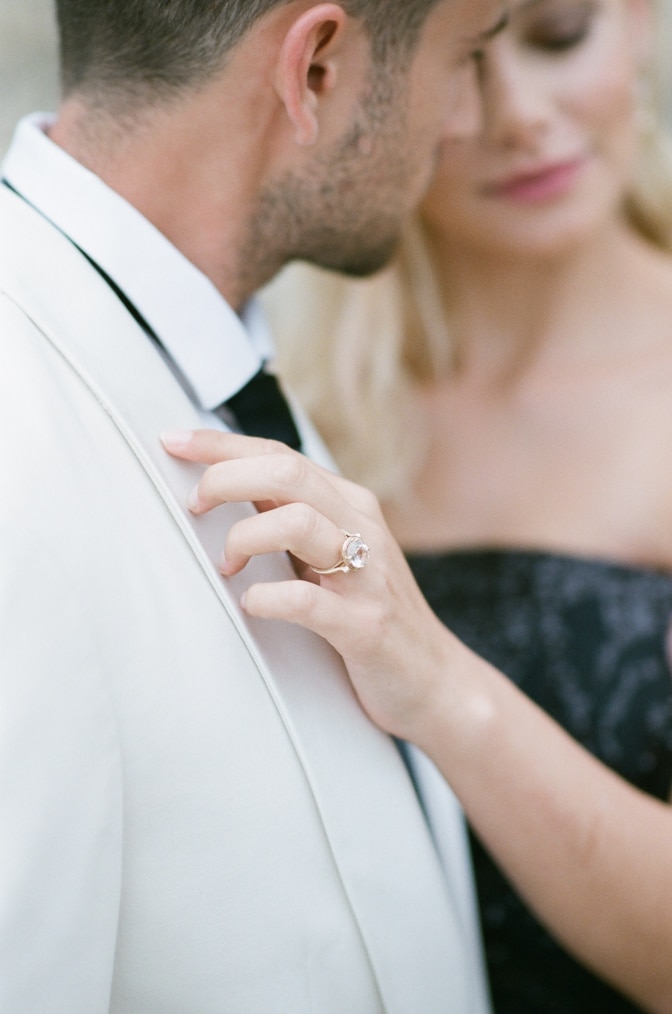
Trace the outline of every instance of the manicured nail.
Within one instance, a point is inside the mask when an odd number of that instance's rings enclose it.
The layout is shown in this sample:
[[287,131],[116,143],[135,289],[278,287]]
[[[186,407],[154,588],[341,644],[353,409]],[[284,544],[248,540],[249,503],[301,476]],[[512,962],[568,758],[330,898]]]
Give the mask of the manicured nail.
[[201,506],[197,487],[194,487],[190,493],[187,502],[188,507],[191,511],[198,512]]
[[219,565],[219,569],[221,574],[226,577],[231,575],[231,568],[224,554],[222,554],[220,558]]
[[164,431],[160,434],[161,442],[167,447],[178,449],[184,448],[190,443],[193,436],[193,431],[187,430],[170,430]]

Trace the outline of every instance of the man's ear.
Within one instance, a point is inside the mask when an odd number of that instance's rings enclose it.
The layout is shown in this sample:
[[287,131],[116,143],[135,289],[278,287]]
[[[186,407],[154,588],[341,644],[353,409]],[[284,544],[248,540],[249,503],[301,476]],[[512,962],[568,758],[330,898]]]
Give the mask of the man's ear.
[[295,143],[307,147],[315,142],[319,131],[317,111],[320,98],[332,91],[337,81],[337,57],[349,18],[343,9],[335,3],[323,3],[312,7],[293,21],[283,40],[277,63],[276,88],[295,130]]

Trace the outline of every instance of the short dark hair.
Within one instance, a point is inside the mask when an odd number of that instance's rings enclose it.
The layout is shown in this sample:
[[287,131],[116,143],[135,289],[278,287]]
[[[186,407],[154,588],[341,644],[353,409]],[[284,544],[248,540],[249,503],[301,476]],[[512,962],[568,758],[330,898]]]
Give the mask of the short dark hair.
[[[62,88],[65,94],[78,90],[88,90],[104,102],[116,93],[119,98],[157,99],[203,82],[222,65],[228,52],[252,26],[254,22],[287,0],[56,0],[60,42]],[[363,21],[370,35],[374,59],[385,59],[391,51],[409,52],[427,16],[440,0],[337,0],[347,13]]]

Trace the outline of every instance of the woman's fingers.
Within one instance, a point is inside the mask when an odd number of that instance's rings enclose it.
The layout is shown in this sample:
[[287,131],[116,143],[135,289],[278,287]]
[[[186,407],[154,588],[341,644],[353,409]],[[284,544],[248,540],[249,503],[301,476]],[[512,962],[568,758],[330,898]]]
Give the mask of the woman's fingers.
[[[295,560],[301,581],[253,584],[245,593],[244,607],[250,615],[300,624],[329,641],[343,658],[363,706],[377,723],[395,734],[404,736],[431,697],[427,674],[444,672],[452,646],[446,647],[447,634],[419,592],[403,556],[387,529],[377,499],[368,491],[331,473],[302,455],[272,441],[216,431],[194,431],[177,438],[172,435],[163,438],[165,448],[178,457],[208,465],[189,505],[199,515],[224,502],[254,501],[262,512],[235,523],[226,535],[221,571],[228,577],[240,571],[252,556],[287,550]],[[348,533],[358,533],[370,548],[371,560],[361,573],[329,573],[319,576],[310,569],[329,570],[343,560]],[[419,653],[429,655],[431,664],[419,667]]]
[[[271,466],[270,459],[279,457],[299,463],[298,467],[300,474],[308,474],[307,469],[315,476],[321,476],[345,500],[357,509],[366,512],[376,509],[378,503],[370,492],[347,480],[277,441],[216,430],[196,430],[192,431],[166,431],[161,436],[162,445],[172,455],[181,459],[213,466],[237,460],[258,460],[259,474],[268,478]],[[217,498],[217,492],[212,483],[213,479],[206,471],[205,475],[210,497],[204,496],[204,509],[209,509],[224,501],[226,497]],[[252,499],[258,504],[267,502],[269,490],[266,482],[262,495]],[[287,465],[290,484],[296,473]],[[230,499],[246,499],[241,495]],[[198,511],[198,499],[193,500]],[[295,489],[293,499],[297,499]]]
[[176,457],[208,465],[235,458],[258,456],[274,453],[296,453],[282,443],[271,439],[252,437],[225,431],[202,429],[204,430],[164,431],[160,436],[161,442],[167,451]]
[[[252,556],[285,551],[293,556],[298,575],[308,583],[319,583],[315,571],[328,571],[344,562],[348,533],[362,533],[362,549],[366,551],[382,537],[382,515],[376,498],[366,490],[334,474],[301,454],[273,441],[213,430],[201,430],[182,433],[164,433],[161,438],[165,448],[177,458],[209,464],[189,499],[189,508],[196,514],[202,514],[225,502],[254,502],[260,513],[233,526],[227,534],[220,568],[224,576],[231,576],[243,569]],[[326,587],[337,587],[342,575],[323,574],[321,581]]]
[[354,689],[364,709],[376,724],[390,733],[405,738],[416,735],[439,697],[444,674],[456,668],[454,662],[461,648],[431,612],[419,595],[406,588],[399,599],[390,594],[390,583],[403,580],[403,574],[386,574],[384,566],[382,574],[343,575],[327,578],[328,585],[298,581],[254,584],[245,593],[241,603],[248,614],[265,619],[281,620],[303,626],[329,642],[342,657]]
[[268,512],[259,514],[234,524],[227,534],[221,569],[224,576],[230,576],[240,571],[253,556],[282,551],[286,551],[310,567],[327,568],[339,560],[344,539],[344,533],[338,526],[307,504],[299,502],[289,504]]
[[246,591],[242,603],[246,612],[260,618],[281,620],[299,624],[316,633],[333,643],[338,641],[338,631],[335,627],[334,618],[339,612],[339,608],[342,604],[339,596],[312,583],[301,581],[290,581],[271,584],[255,584]]
[[[190,496],[188,506],[196,514],[202,514],[225,502],[254,502],[262,513],[272,511],[276,525],[283,524],[291,517],[295,527],[289,534],[284,527],[277,530],[277,549],[288,549],[311,565],[328,567],[339,560],[335,552],[325,564],[323,556],[317,563],[298,552],[299,540],[304,544],[306,534],[314,535],[315,513],[319,514],[342,530],[359,531],[361,513],[355,505],[343,496],[340,488],[349,493],[349,487],[302,455],[283,452],[218,462],[208,467]],[[293,504],[293,513],[277,514],[275,509]],[[377,508],[377,502],[370,496],[371,507]],[[310,552],[317,547],[310,543],[307,547]],[[271,548],[263,548],[260,552],[271,552]],[[369,530],[370,522],[366,519],[364,525]],[[333,535],[329,543],[334,544]]]
[[331,481],[301,455],[291,455],[282,452],[261,457],[250,457],[220,462],[207,468],[189,498],[189,507],[195,514],[202,514],[224,502],[253,502],[259,505],[276,507],[296,502],[308,503],[316,510],[335,521],[341,519],[346,522],[353,509],[343,499]]

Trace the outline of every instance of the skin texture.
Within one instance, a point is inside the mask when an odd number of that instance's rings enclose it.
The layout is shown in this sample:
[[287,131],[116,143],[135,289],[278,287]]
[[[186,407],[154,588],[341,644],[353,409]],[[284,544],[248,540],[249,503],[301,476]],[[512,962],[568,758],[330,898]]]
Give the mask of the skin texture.
[[361,24],[348,17],[337,4],[299,1],[278,6],[254,25],[229,56],[222,69],[201,86],[141,110],[131,109],[127,118],[98,107],[86,94],[75,92],[64,101],[50,137],[127,199],[208,277],[233,307],[238,307],[297,252],[332,267],[362,271],[378,266],[389,254],[404,221],[425,192],[446,141],[475,131],[479,124],[479,103],[473,54],[501,15],[500,0],[444,0],[431,11],[410,57],[402,67],[373,64],[370,42]]
[[[301,623],[327,639],[342,654],[361,703],[376,724],[426,750],[455,790],[475,831],[540,919],[574,955],[648,1011],[672,1011],[672,815],[668,806],[641,794],[590,756],[500,674],[457,641],[433,616],[412,579],[399,547],[430,549],[466,546],[529,546],[665,569],[672,567],[672,508],[668,463],[672,460],[672,270],[669,257],[646,245],[627,224],[621,209],[638,143],[635,81],[647,49],[648,10],[641,0],[513,0],[511,28],[486,47],[478,65],[483,94],[483,130],[476,139],[448,143],[423,211],[432,238],[455,343],[451,374],[421,391],[416,408],[425,418],[430,444],[416,483],[383,512],[371,494],[273,443],[207,432],[166,436],[169,453],[208,466],[189,506],[198,515],[228,500],[254,500],[260,513],[234,527],[223,541],[223,575],[236,573],[255,554],[285,550],[294,555],[299,581],[249,587],[243,605],[251,615]],[[339,556],[344,530],[361,532],[371,548],[370,564],[359,574],[317,577],[308,567],[329,567]],[[581,38],[557,51],[548,40],[563,33]]]
[[[448,148],[422,207],[425,223],[455,247],[494,258],[499,254],[525,261],[536,255],[547,261],[563,251],[572,252],[612,221],[630,177],[639,139],[635,114],[638,97],[637,79],[647,51],[649,27],[647,0],[513,0],[509,29],[489,45],[481,64],[483,99],[483,129],[476,137],[459,140]],[[574,166],[573,174],[553,190],[506,191],[507,181],[561,164]]]
[[[426,453],[414,484],[385,506],[392,529],[406,548],[431,549],[486,545],[546,548],[668,570],[672,565],[672,489],[668,480],[672,440],[672,263],[668,255],[645,243],[627,223],[621,210],[640,138],[636,83],[648,38],[647,7],[638,0],[540,0],[513,5],[511,27],[489,46],[480,69],[484,86],[484,131],[475,139],[448,146],[432,189],[423,206],[450,325],[454,359],[450,373],[420,391],[415,408],[427,435]],[[507,191],[504,185],[524,172],[568,162],[579,165],[564,187],[545,197]],[[581,41],[560,51],[549,47],[574,36]]]

